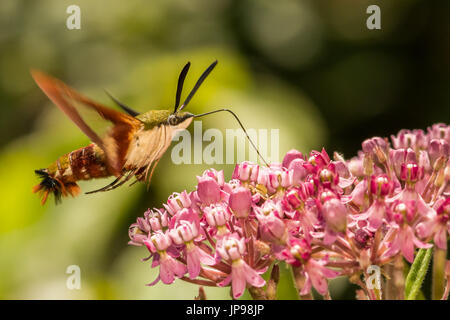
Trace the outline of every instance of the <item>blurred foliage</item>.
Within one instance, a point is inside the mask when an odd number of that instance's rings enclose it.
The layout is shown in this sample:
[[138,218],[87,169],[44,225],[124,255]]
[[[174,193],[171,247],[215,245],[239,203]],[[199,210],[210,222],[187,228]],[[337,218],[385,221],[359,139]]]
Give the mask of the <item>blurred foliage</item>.
[[[102,90],[106,88],[122,101],[140,111],[156,108],[172,108],[178,74],[188,59],[193,63],[185,88],[191,88],[205,67],[216,58],[219,64],[188,107],[190,112],[205,112],[218,107],[228,107],[234,110],[248,128],[280,128],[280,156],[293,147],[305,152],[325,146],[330,151],[339,150],[349,157],[355,153],[364,138],[374,135],[386,136],[403,128],[424,128],[433,122],[449,122],[450,30],[448,1],[377,1],[382,11],[382,31],[370,31],[365,28],[366,8],[372,1],[330,0],[315,1],[225,0],[86,1],[46,0],[37,2],[12,0],[1,0],[0,5],[0,161],[0,298],[61,299],[171,299],[192,298],[198,293],[195,286],[179,281],[170,286],[160,284],[151,288],[143,285],[156,278],[156,270],[138,259],[145,257],[145,249],[128,246],[127,227],[149,207],[158,207],[174,191],[191,190],[207,165],[174,165],[170,160],[170,149],[159,164],[149,190],[143,185],[119,188],[111,192],[69,199],[57,206],[50,202],[43,208],[30,189],[37,181],[32,170],[47,166],[59,156],[88,143],[88,139],[51,103],[32,81],[29,72],[31,68],[41,69],[61,79],[89,97],[107,105],[112,105]],[[82,290],[66,289],[66,268],[73,264],[81,266]],[[204,119],[203,128],[238,128],[230,115],[216,115]],[[72,4],[81,6],[81,30],[67,30],[66,25],[66,7]],[[293,299],[297,296],[292,288],[289,270],[283,267],[278,298]],[[345,279],[333,280],[331,291],[335,298],[354,298]],[[229,298],[228,289],[206,288],[209,299]],[[92,190],[107,183],[103,180],[80,183],[84,191]],[[214,165],[230,177],[234,165]]]

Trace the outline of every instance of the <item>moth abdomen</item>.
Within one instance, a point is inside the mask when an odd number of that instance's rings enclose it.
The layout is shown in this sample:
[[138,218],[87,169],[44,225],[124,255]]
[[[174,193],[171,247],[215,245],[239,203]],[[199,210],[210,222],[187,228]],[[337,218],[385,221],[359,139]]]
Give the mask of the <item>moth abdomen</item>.
[[46,169],[35,170],[35,173],[41,178],[41,182],[33,188],[33,192],[40,192],[42,197],[42,203],[45,203],[49,194],[53,194],[57,203],[59,202],[62,196],[77,196],[81,191],[76,182],[82,180],[88,180],[98,178],[108,177],[112,175],[107,165],[105,153],[95,144],[91,144],[87,146],[73,151],[60,157]]
[[68,163],[65,167],[61,165],[61,161],[58,160],[60,164],[62,176],[66,175],[67,176],[72,175],[72,179],[76,181],[81,180],[89,180],[95,178],[107,177],[113,175],[108,171],[105,153],[95,144],[91,144],[85,147],[75,150],[66,155],[67,159],[63,159],[63,163]]

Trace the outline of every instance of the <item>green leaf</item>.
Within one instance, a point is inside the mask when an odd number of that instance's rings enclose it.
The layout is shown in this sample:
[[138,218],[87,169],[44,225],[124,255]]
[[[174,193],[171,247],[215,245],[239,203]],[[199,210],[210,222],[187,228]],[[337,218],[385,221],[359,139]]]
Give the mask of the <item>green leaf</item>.
[[428,249],[420,249],[411,267],[406,279],[405,290],[405,296],[407,300],[414,300],[418,295],[430,263],[431,258],[433,250],[433,247]]

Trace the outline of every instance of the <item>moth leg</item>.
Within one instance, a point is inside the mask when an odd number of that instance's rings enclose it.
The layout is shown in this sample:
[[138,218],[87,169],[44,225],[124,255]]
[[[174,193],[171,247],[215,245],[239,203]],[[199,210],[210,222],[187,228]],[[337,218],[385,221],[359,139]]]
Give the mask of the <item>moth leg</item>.
[[113,186],[119,182],[119,180],[123,178],[123,174],[122,174],[111,183],[99,189],[87,192],[84,194],[90,194],[98,192],[107,191],[108,191],[107,189]]
[[110,191],[121,186],[128,181],[134,176],[135,176],[136,171],[132,171],[134,172],[129,172],[123,180],[118,183],[114,184],[110,186],[104,190],[102,191]]

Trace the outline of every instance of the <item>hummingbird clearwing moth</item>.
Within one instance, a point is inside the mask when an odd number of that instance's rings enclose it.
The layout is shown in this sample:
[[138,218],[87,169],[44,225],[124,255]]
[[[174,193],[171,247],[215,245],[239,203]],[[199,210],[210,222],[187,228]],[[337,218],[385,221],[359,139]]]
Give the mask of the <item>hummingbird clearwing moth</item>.
[[[81,190],[77,183],[81,180],[90,180],[96,178],[117,177],[114,181],[102,188],[88,193],[112,190],[122,185],[135,176],[136,181],[150,182],[154,170],[159,161],[170,145],[173,137],[177,131],[185,129],[189,126],[194,118],[224,111],[231,113],[236,119],[260,157],[264,160],[251,140],[242,124],[234,112],[227,109],[221,109],[197,115],[182,110],[186,107],[200,86],[217,64],[216,60],[202,74],[185,100],[180,106],[181,97],[184,81],[190,66],[189,61],[184,67],[179,75],[174,110],[152,110],[140,114],[119,101],[107,92],[110,97],[124,112],[120,112],[93,101],[79,93],[61,81],[39,71],[32,70],[31,74],[37,84],[48,97],[55,104],[71,119],[92,142],[88,146],[75,150],[60,157],[46,168],[34,171],[41,179],[40,183],[33,187],[33,192],[41,194],[41,204],[45,203],[49,195],[53,193],[56,203],[60,202],[62,196],[77,196]],[[112,125],[104,135],[100,135],[89,126],[81,114],[84,108],[95,111],[102,119],[109,121]]]

